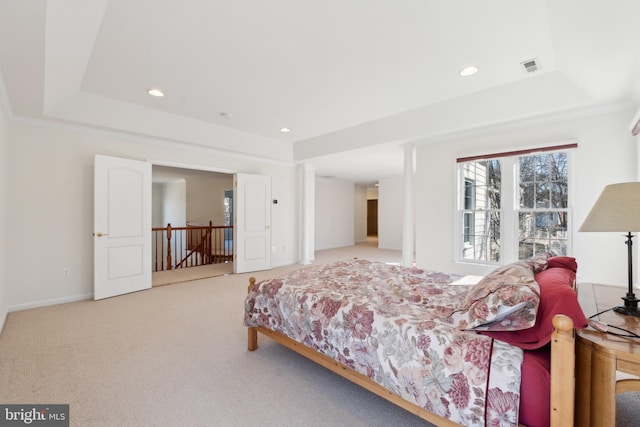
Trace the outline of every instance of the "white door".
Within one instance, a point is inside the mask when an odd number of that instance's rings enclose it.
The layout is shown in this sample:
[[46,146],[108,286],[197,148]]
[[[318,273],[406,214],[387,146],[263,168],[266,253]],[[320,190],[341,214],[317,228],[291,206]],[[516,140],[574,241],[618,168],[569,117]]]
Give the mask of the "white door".
[[151,184],[152,168],[150,163],[125,159],[96,155],[95,160],[94,185],[94,299],[100,299],[151,288]]
[[234,234],[234,273],[240,273],[271,269],[271,177],[259,175],[237,174],[234,177],[234,188],[236,193],[234,199],[234,213],[235,217]]

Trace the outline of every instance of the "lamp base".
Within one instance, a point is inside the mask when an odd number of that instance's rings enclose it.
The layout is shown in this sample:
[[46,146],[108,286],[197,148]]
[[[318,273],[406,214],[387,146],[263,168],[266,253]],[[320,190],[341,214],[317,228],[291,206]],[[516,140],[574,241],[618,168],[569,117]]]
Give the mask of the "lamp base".
[[634,293],[630,292],[621,298],[624,300],[624,306],[618,306],[613,308],[614,311],[618,313],[631,316],[640,317],[640,310],[638,307],[638,303],[640,300],[636,297]]
[[636,307],[617,306],[613,308],[614,311],[618,313],[631,316],[640,317],[640,309]]

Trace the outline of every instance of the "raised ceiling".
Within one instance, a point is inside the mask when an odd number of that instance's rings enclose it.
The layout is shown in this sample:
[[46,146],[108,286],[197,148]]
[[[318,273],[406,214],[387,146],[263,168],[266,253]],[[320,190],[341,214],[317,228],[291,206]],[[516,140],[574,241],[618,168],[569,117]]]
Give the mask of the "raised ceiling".
[[[306,161],[316,166],[318,174],[359,181],[396,176],[402,168],[402,144],[467,132],[494,124],[601,106],[636,105],[640,102],[640,49],[637,44],[640,3],[636,0],[489,1],[381,0],[270,1],[170,0],[31,0],[0,1],[0,94],[11,117],[64,122],[287,161]],[[524,72],[521,62],[536,58],[541,69],[532,74]],[[461,78],[457,71],[471,63],[480,69],[475,76]],[[150,97],[145,91],[156,87],[166,92],[163,98]],[[292,132],[279,132],[284,126]]]

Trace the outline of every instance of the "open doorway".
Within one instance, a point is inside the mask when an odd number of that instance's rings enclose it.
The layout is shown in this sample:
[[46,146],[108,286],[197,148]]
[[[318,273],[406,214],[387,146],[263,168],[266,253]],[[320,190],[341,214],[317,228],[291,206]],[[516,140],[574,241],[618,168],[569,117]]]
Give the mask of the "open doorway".
[[367,213],[366,212],[367,224],[366,226],[367,230],[367,235],[366,240],[368,246],[378,247],[379,221],[378,215],[379,209],[378,201],[379,195],[378,188],[378,184],[367,186],[366,191]]
[[[152,281],[154,286],[170,284],[233,273],[233,230],[228,226],[233,226],[233,174],[202,170],[160,165],[152,165],[152,225],[155,234],[160,233],[170,224],[172,228],[171,237],[171,254],[167,249],[167,233],[153,239],[152,258],[153,268]],[[220,235],[205,237],[209,241],[215,242],[202,245],[199,240],[208,233]]]
[[367,237],[377,238],[378,234],[378,199],[368,199],[367,202]]

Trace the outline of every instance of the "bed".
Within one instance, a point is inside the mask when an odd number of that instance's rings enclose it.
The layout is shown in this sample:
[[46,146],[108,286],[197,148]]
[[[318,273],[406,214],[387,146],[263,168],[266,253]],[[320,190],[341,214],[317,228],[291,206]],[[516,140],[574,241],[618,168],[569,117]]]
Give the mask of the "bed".
[[562,426],[573,425],[574,403],[574,328],[586,328],[587,321],[577,302],[574,286],[577,267],[575,259],[542,254],[531,259],[503,266],[471,285],[464,276],[357,259],[306,268],[258,283],[251,279],[245,304],[245,324],[248,328],[248,350],[255,351],[259,332],[428,421],[437,425],[489,426],[494,425]]

